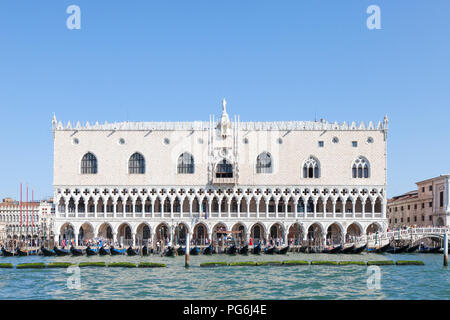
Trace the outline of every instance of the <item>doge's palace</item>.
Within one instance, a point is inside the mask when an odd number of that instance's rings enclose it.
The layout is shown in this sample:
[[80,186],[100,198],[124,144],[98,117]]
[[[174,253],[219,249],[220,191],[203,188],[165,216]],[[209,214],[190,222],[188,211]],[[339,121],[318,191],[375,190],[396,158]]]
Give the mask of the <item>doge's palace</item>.
[[52,123],[54,138],[54,196],[56,209],[55,230],[56,239],[74,239],[78,242],[95,237],[107,238],[129,244],[147,240],[171,239],[175,242],[188,232],[192,238],[202,242],[206,239],[215,240],[220,236],[217,231],[231,231],[244,242],[253,239],[310,240],[321,243],[340,243],[351,237],[385,230],[387,226],[386,211],[386,171],[388,119],[375,123],[332,123],[324,121],[242,122],[238,116],[229,117],[224,99],[220,119],[210,115],[209,121],[183,122],[139,122],[64,124],[54,117]]

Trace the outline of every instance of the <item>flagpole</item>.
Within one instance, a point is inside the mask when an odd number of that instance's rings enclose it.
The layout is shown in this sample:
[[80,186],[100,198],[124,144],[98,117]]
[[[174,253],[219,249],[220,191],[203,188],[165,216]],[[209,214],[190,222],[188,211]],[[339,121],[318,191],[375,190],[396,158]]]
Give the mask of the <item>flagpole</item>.
[[22,215],[23,214],[22,209],[22,181],[20,184],[20,242],[22,239],[22,230],[23,226]]

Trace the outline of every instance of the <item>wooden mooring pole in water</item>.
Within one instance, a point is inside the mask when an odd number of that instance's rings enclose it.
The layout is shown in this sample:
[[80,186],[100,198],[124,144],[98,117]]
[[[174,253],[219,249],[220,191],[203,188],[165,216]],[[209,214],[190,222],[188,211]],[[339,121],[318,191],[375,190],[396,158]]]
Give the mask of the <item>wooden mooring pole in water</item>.
[[185,267],[188,268],[189,266],[190,247],[190,237],[189,232],[186,232],[186,238],[185,261]]
[[444,235],[444,248],[443,252],[444,256],[444,263],[443,263],[446,268],[448,265],[448,231],[446,231]]

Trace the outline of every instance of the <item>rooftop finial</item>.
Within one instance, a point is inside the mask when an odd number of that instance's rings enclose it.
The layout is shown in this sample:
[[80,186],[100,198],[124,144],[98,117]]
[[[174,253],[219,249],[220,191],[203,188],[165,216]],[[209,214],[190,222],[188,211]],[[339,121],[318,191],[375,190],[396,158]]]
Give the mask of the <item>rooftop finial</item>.
[[226,113],[226,107],[227,103],[225,99],[226,98],[223,98],[222,103],[222,113]]

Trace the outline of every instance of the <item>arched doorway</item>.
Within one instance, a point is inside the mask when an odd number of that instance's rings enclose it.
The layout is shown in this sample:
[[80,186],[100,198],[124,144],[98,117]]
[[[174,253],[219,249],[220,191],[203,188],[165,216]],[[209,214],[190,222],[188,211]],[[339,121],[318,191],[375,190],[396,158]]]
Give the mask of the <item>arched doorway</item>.
[[289,229],[288,236],[288,240],[289,242],[294,244],[295,245],[301,245],[303,241],[304,236],[303,231],[303,227],[298,223],[294,223]]
[[[63,225],[60,230],[61,244],[68,245],[73,241],[71,240],[75,240],[75,235],[74,228],[71,224],[67,223]],[[64,243],[63,241],[64,239]]]
[[323,229],[321,225],[317,223],[313,223],[308,229],[308,233],[307,235],[309,243],[309,244],[315,246],[319,246],[324,245],[323,240]]
[[335,245],[340,244],[343,242],[342,231],[341,227],[336,223],[334,223],[328,227],[327,230],[327,234],[326,239],[327,237],[327,243],[330,245]]
[[129,246],[133,244],[132,234],[131,231],[131,226],[126,223],[124,223],[119,226],[118,231],[119,244],[122,246]]
[[201,223],[199,223],[194,227],[193,238],[195,244],[200,245],[205,245],[207,238],[207,229],[205,225]]
[[272,245],[276,244],[278,245],[282,243],[284,238],[284,234],[282,226],[278,223],[276,223],[270,227],[270,240]]
[[169,229],[167,225],[163,223],[160,223],[155,230],[155,238],[156,242],[159,241],[161,245],[162,244],[167,245],[169,240],[170,240],[170,236]]
[[145,223],[141,223],[138,227],[137,229],[136,236],[138,244],[139,245],[146,245],[148,246],[151,238],[151,234],[150,227]]
[[359,238],[362,234],[362,231],[360,226],[356,223],[352,223],[347,229],[347,237],[346,241],[355,242],[357,238],[358,236]]
[[240,245],[244,245],[246,243],[246,239],[245,226],[239,222],[232,227],[233,235],[233,236],[238,244]]
[[93,239],[94,237],[94,231],[92,225],[89,224],[89,223],[85,223],[79,228],[78,243],[80,245],[85,245],[89,242],[88,241]]
[[182,223],[181,223],[176,226],[174,234],[174,244],[182,245],[186,245],[186,234],[187,236],[188,229],[186,225]]
[[104,223],[99,227],[98,232],[98,237],[107,242],[111,244],[113,243],[113,233],[111,225],[108,223]]
[[265,236],[264,227],[259,223],[255,223],[251,228],[250,236],[254,239],[254,243],[258,243],[259,241],[264,242],[266,238]]

